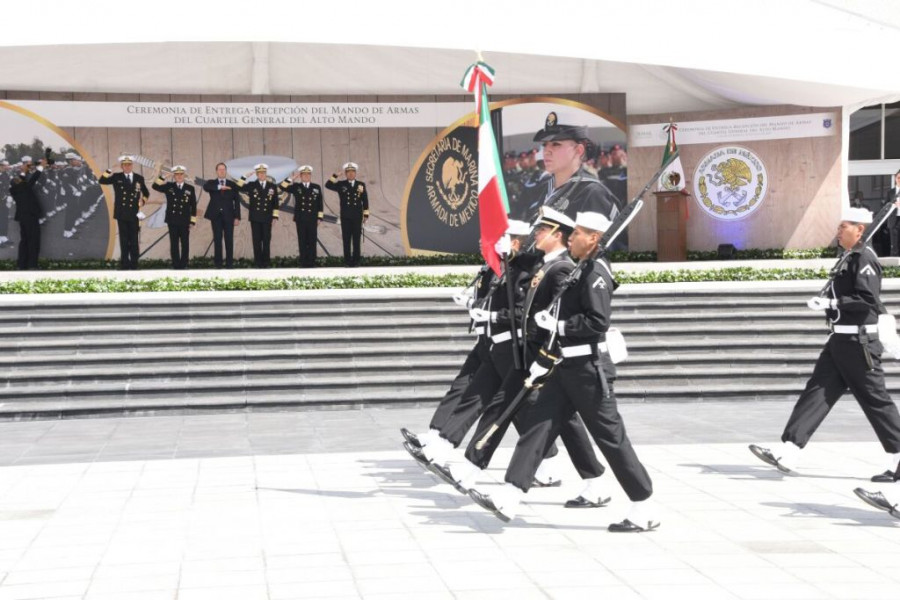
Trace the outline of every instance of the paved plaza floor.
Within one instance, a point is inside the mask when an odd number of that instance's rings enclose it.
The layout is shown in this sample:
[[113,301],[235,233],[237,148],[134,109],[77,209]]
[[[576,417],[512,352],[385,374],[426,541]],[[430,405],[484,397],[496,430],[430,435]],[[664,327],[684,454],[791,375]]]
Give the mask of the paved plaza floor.
[[[746,443],[776,441],[791,406],[783,403],[630,404],[620,407],[637,450],[653,478],[662,524],[658,531],[637,535],[607,533],[606,525],[623,517],[628,505],[620,489],[603,509],[564,509],[561,504],[581,490],[571,467],[561,488],[531,490],[520,516],[506,525],[418,467],[400,447],[399,426],[422,430],[431,414],[430,408],[404,408],[141,416],[0,423],[0,600],[33,598],[135,600],[238,600],[310,598],[602,598],[612,600],[639,598],[743,599],[896,598],[900,593],[900,521],[864,505],[851,492],[857,485],[880,489],[866,479],[883,467],[884,455],[857,405],[849,398],[838,404],[805,453],[801,477],[785,477],[752,457]],[[515,436],[505,441],[489,473],[500,480]],[[900,484],[879,487],[900,503]]]

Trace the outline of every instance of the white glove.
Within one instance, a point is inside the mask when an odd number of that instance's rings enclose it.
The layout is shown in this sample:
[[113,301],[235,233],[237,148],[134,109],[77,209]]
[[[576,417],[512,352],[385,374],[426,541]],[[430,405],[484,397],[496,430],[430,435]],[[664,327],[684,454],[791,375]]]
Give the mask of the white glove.
[[511,250],[511,240],[509,235],[503,235],[495,244],[494,248],[496,252],[500,255],[509,254]]
[[545,375],[549,373],[549,369],[540,365],[535,362],[530,366],[529,370],[529,374],[524,383],[525,387],[532,387],[534,384],[534,380]]
[[836,308],[836,299],[831,299],[819,297],[818,296],[809,299],[807,303],[808,307],[813,310],[821,310],[832,309]]
[[453,294],[453,299],[456,304],[462,307],[471,308],[470,302],[472,301],[472,296],[467,293],[463,291],[459,291]]
[[546,309],[535,314],[535,321],[538,326],[549,331],[553,332],[557,330],[558,320],[551,315]]
[[142,211],[139,211],[136,216],[137,216],[138,220],[143,220],[147,217],[146,216]]
[[7,208],[11,208],[13,204],[13,199],[11,196],[7,196],[6,201]]
[[476,323],[486,322],[491,319],[492,312],[477,308],[470,308],[469,311],[470,316]]

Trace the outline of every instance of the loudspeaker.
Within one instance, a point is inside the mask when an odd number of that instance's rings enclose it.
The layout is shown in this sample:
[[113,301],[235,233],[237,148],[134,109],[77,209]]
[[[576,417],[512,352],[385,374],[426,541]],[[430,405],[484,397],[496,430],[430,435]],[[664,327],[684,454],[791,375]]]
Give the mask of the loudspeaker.
[[717,256],[719,260],[732,260],[735,258],[736,250],[735,246],[732,244],[720,244],[717,249]]

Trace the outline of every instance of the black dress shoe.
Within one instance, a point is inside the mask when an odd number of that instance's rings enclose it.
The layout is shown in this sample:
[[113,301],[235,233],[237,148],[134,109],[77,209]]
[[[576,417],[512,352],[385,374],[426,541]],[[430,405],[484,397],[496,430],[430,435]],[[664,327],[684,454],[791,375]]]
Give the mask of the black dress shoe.
[[431,462],[424,454],[421,448],[414,446],[408,442],[404,442],[403,446],[416,462],[425,469],[430,470],[429,466]]
[[892,483],[899,480],[898,479],[894,471],[887,470],[883,472],[872,477],[871,476],[871,481],[877,483]]
[[442,465],[432,462],[429,466],[429,470],[439,477],[444,482],[452,486],[460,493],[464,495],[468,495],[468,490],[464,487],[454,478],[450,469]]
[[475,503],[492,513],[501,520],[505,522],[510,522],[510,518],[499,510],[491,499],[489,495],[482,494],[475,489],[470,489],[468,494]]
[[421,448],[423,445],[415,434],[405,428],[401,428],[400,432],[406,441],[417,448]]
[[563,484],[561,480],[551,480],[545,483],[535,478],[533,480],[532,487],[538,488],[542,488],[559,487]]
[[611,497],[603,498],[598,498],[596,502],[590,500],[581,495],[576,498],[565,502],[564,508],[598,508],[606,506],[611,501]]
[[749,447],[750,451],[758,458],[764,462],[774,467],[783,473],[792,475],[793,471],[779,462],[774,456],[769,449],[758,446],[754,444],[750,444]]
[[885,511],[895,517],[900,518],[900,511],[897,504],[891,504],[881,492],[869,492],[861,488],[857,488],[853,491],[858,497],[871,506],[877,509]]
[[655,521],[648,521],[646,526],[637,525],[626,518],[622,522],[610,524],[607,531],[614,532],[618,532],[637,533],[651,531],[659,527],[660,523]]

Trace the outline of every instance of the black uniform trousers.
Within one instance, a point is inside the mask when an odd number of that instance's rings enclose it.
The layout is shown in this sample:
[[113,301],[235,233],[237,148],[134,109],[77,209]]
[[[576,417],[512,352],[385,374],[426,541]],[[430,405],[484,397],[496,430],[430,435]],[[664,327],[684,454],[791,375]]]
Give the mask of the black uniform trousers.
[[350,266],[357,266],[360,261],[360,249],[362,226],[362,217],[345,217],[341,216],[341,224],[343,243],[343,249],[345,265]]
[[228,268],[232,268],[233,264],[233,243],[234,221],[225,217],[221,211],[218,215],[212,217],[211,222],[213,234],[214,263],[217,268],[223,267],[223,240],[224,242],[224,252],[225,260],[224,265]]
[[448,420],[453,413],[476,372],[483,362],[488,359],[489,352],[488,343],[484,335],[481,335],[466,358],[463,365],[446,393],[439,403],[433,415],[428,429],[440,430],[444,428]]
[[539,393],[538,399],[525,415],[522,424],[523,432],[518,442],[506,474],[506,481],[526,492],[531,486],[537,469],[546,451],[560,433],[562,427],[577,412],[630,500],[639,502],[652,496],[652,483],[646,470],[637,457],[618,412],[612,382],[604,372],[601,362],[609,359],[586,356],[563,360],[549,377]]
[[317,253],[317,234],[318,220],[315,218],[295,221],[298,239],[299,259],[300,266],[306,268],[314,267]]
[[138,240],[139,236],[139,222],[136,220],[129,220],[117,219],[119,233],[120,251],[120,268],[124,270],[134,270],[138,268],[139,248]]
[[869,341],[868,348],[873,367],[869,371],[864,348],[856,335],[831,334],[818,359],[812,375],[794,408],[782,436],[782,441],[791,442],[803,449],[837,401],[848,389],[856,399],[886,452],[891,453],[900,453],[900,413],[885,389],[884,374],[881,364],[882,345],[878,340]]
[[9,209],[6,203],[7,194],[3,193],[0,193],[0,237],[7,237],[8,232],[9,214]]
[[33,270],[38,268],[38,258],[40,250],[40,226],[38,217],[24,217],[19,221],[20,239],[18,249],[17,264],[18,270]]
[[[475,432],[466,449],[465,454],[467,460],[482,469],[486,469],[509,427],[510,422],[498,423],[499,418],[523,388],[527,373],[513,368],[509,370],[500,388],[484,410],[475,428]],[[577,413],[573,413],[570,419],[562,423],[559,433],[572,463],[581,478],[590,479],[601,476],[606,470],[598,460],[592,446],[591,441]],[[522,407],[515,415],[512,422],[520,436],[524,433],[527,422],[527,414],[538,394],[538,390],[532,390],[526,398]],[[495,423],[501,425],[481,449],[477,449],[476,445]],[[554,443],[541,456],[549,459],[559,453]]]
[[255,222],[251,221],[251,226],[254,260],[256,268],[267,268],[270,263],[270,246],[272,225],[271,222],[267,223]]
[[189,249],[189,225],[173,224],[168,225],[170,245],[170,254],[172,262],[172,268],[181,270],[187,268],[190,254]]
[[479,367],[454,410],[440,430],[440,436],[450,442],[455,447],[459,446],[472,426],[477,420],[486,406],[499,389],[507,373],[513,368],[513,358],[511,348],[511,340],[497,344],[492,344],[489,354]]

